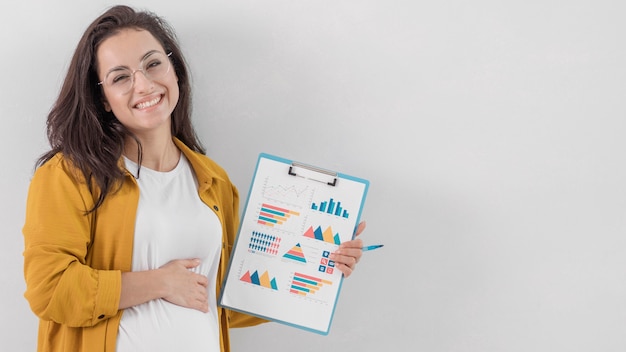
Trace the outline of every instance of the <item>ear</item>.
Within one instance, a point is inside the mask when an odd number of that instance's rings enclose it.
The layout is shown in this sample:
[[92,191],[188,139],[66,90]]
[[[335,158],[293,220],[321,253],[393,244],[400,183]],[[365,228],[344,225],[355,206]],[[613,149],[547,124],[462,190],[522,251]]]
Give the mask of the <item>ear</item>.
[[104,106],[105,111],[110,112],[112,111],[110,104],[108,103],[109,102],[103,99],[102,102]]

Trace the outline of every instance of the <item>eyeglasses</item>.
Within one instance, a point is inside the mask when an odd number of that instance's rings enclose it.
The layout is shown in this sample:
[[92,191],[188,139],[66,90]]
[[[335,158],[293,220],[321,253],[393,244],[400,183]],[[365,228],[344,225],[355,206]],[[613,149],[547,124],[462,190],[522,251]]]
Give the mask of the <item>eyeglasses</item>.
[[125,67],[118,67],[108,72],[103,81],[97,83],[98,85],[102,85],[116,93],[121,94],[125,94],[132,90],[135,81],[134,77],[136,72],[142,72],[147,79],[152,81],[160,79],[166,76],[170,72],[171,64],[169,57],[173,54],[171,52],[166,55],[163,53],[155,51],[140,61],[140,67],[133,71]]

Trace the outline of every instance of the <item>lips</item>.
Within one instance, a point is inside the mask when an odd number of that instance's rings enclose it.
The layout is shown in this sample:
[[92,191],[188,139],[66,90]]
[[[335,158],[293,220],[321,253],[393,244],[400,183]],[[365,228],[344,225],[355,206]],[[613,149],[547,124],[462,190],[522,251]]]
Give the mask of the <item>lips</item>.
[[143,101],[135,105],[135,108],[140,109],[145,109],[156,105],[161,101],[162,97],[162,95],[160,95],[148,101]]

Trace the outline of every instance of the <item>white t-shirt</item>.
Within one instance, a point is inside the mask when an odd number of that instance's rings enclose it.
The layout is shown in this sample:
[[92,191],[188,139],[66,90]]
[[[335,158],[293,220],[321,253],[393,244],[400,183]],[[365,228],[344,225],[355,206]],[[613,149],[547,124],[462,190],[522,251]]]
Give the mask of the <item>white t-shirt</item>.
[[[159,172],[142,166],[138,180],[140,196],[137,212],[132,263],[132,271],[141,271],[159,268],[171,260],[199,258],[202,262],[197,268],[189,269],[208,277],[209,312],[205,313],[173,304],[162,299],[155,300],[126,309],[123,313],[118,332],[117,352],[201,351],[206,352],[220,350],[215,286],[221,246],[222,229],[219,220],[212,210],[201,201],[198,195],[197,181],[188,160],[182,155],[175,169],[169,172]],[[137,164],[125,158],[126,168],[136,176]]]

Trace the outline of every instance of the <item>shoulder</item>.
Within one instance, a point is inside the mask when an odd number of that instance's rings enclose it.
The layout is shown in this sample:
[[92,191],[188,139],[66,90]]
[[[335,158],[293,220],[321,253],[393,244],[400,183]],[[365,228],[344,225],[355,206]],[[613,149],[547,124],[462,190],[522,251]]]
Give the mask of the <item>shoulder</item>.
[[84,211],[93,205],[93,198],[84,177],[78,168],[72,166],[72,163],[60,153],[54,156],[45,162],[36,169],[29,185],[28,198],[29,207],[41,207],[46,208],[68,206],[71,204],[77,209]]
[[51,158],[42,164],[38,166],[33,175],[33,181],[38,180],[36,181],[58,182],[62,181],[80,184],[86,183],[84,177],[78,168],[73,165],[72,162],[61,153],[57,153]]

